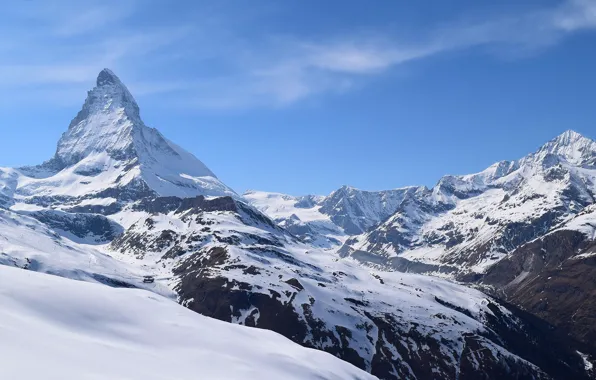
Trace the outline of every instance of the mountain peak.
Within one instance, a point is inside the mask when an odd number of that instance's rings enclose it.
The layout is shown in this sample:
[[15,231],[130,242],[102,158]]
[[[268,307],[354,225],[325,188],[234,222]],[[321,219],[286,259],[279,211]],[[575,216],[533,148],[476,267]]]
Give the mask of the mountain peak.
[[[65,169],[77,176],[85,177],[82,181],[95,189],[111,189],[116,188],[129,196],[145,196],[149,191],[159,196],[193,197],[198,195],[213,196],[229,195],[237,197],[236,193],[218,180],[215,174],[193,155],[165,138],[158,130],[145,125],[140,116],[139,107],[128,89],[110,69],[103,69],[98,75],[95,87],[89,91],[83,106],[60,139],[54,157],[43,165],[47,172],[42,175],[53,175]],[[96,182],[86,177],[98,178]]]
[[114,72],[108,68],[104,68],[98,75],[96,82],[96,87],[90,91],[83,107],[83,111],[86,113],[94,111],[100,111],[115,110],[120,108],[124,109],[127,116],[136,119],[140,119],[138,106],[134,98],[127,88]]
[[572,130],[567,130],[542,146],[537,152],[527,157],[530,159],[542,161],[547,160],[550,162],[555,158],[557,160],[562,159],[574,165],[594,165],[596,157],[596,142],[593,140],[584,136],[579,133]]
[[122,85],[122,83],[119,78],[115,75],[113,71],[107,68],[104,68],[98,75],[96,82],[97,87],[100,87],[106,85]]
[[562,145],[567,145],[572,144],[579,141],[585,140],[592,141],[591,139],[587,138],[579,133],[575,131],[571,130],[567,130],[558,136],[553,140]]

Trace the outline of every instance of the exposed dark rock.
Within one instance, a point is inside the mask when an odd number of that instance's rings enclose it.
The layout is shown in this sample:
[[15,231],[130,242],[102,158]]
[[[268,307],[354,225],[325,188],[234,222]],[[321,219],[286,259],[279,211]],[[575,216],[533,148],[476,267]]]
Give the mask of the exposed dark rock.
[[91,239],[98,243],[105,243],[110,241],[123,232],[123,228],[119,225],[102,215],[96,214],[81,214],[67,213],[55,210],[45,210],[31,213],[32,216],[41,222],[55,229],[64,231],[82,239]]
[[491,268],[481,280],[482,284],[491,285],[500,296],[560,328],[586,344],[593,345],[596,340],[596,300],[596,273],[596,256],[578,257],[578,255],[596,253],[596,242],[589,241],[584,234],[577,231],[560,230],[519,248],[508,257]]

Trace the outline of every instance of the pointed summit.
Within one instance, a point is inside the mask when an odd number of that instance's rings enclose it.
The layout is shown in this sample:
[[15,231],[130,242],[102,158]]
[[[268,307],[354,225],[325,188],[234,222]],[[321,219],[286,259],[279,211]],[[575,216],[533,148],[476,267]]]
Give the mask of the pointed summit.
[[122,83],[118,77],[114,74],[114,72],[107,68],[104,68],[98,75],[96,82],[97,87],[100,87],[106,85],[116,85],[120,84],[121,85]]
[[105,182],[99,184],[87,178],[80,181],[95,186],[94,190],[100,189],[121,192],[134,197],[150,194],[165,196],[190,197],[200,195],[217,196],[226,195],[237,196],[237,194],[217,179],[216,175],[193,155],[166,139],[158,130],[146,126],[140,116],[138,105],[126,87],[110,69],[103,69],[98,75],[95,87],[90,91],[81,109],[59,141],[54,158],[44,164],[44,169],[49,169],[54,175],[62,171],[68,171],[84,177],[92,177]]
[[596,142],[593,140],[584,136],[579,133],[572,130],[567,130],[542,146],[537,152],[527,157],[533,160],[537,159],[541,161],[547,160],[551,163],[561,159],[575,165],[594,165],[596,154]]
[[[120,108],[124,110],[127,116],[134,119],[140,119],[139,108],[134,98],[127,88],[111,69],[104,68],[98,75],[96,82],[96,87],[89,91],[88,96],[81,112],[83,116],[91,112],[115,110]],[[80,115],[77,115],[71,126],[77,123]]]
[[593,141],[590,139],[585,137],[579,133],[575,131],[571,130],[567,130],[552,140],[555,141],[561,145],[568,145],[582,140]]

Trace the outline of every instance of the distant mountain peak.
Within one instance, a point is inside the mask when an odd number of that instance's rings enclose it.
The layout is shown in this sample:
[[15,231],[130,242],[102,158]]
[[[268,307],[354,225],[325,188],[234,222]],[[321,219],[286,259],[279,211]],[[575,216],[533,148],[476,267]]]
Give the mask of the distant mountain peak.
[[573,130],[567,130],[561,134],[552,141],[556,141],[562,144],[572,144],[578,141],[585,140],[587,140],[592,141],[592,140]]
[[529,157],[543,161],[550,157],[555,156],[568,162],[574,165],[593,165],[596,158],[596,142],[593,140],[584,136],[579,133],[572,130],[567,130],[542,146],[538,151]]
[[99,73],[96,82],[96,86],[89,92],[82,109],[71,123],[70,127],[72,127],[92,113],[111,111],[122,109],[127,117],[137,120],[140,119],[140,111],[136,101],[128,89],[113,71],[106,68]]

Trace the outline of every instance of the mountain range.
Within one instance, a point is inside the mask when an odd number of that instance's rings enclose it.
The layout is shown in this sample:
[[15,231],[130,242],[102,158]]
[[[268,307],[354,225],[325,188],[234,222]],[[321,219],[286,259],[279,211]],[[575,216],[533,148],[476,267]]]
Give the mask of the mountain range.
[[[382,379],[590,379],[596,352],[591,296],[595,286],[591,279],[596,257],[595,230],[596,142],[569,130],[522,159],[497,163],[477,174],[442,177],[433,189],[418,186],[375,192],[345,186],[327,196],[296,196],[253,191],[240,195],[224,184],[202,162],[142,122],[139,105],[114,72],[104,68],[80,110],[58,142],[55,156],[37,166],[0,169],[0,264],[42,273],[31,278],[32,283],[51,282],[44,273],[67,278],[70,285],[56,284],[56,292],[63,292],[77,280],[104,285],[125,292],[154,292],[197,313],[223,321],[273,331],[302,346],[328,352],[360,369],[332,364],[354,378],[367,378],[365,372]],[[178,308],[162,307],[165,319]],[[87,288],[100,298],[101,287]],[[11,270],[14,281],[28,282]],[[318,378],[334,378],[323,371]],[[156,282],[142,281],[148,275]]]

